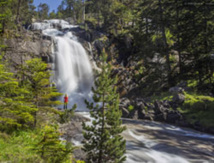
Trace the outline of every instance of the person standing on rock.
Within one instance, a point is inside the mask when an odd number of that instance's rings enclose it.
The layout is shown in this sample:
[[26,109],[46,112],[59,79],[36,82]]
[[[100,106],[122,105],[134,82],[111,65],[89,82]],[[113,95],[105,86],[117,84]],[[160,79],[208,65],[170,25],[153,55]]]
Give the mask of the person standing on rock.
[[69,95],[65,94],[64,99],[64,109],[67,109],[68,100],[68,96]]

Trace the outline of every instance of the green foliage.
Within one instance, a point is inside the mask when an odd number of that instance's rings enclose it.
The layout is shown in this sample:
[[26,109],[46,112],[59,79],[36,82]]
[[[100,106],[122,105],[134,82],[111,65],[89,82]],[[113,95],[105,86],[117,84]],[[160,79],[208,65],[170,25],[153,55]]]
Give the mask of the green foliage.
[[58,132],[58,128],[55,126],[46,126],[42,129],[39,129],[31,131],[23,131],[15,132],[11,135],[7,135],[4,133],[0,133],[0,162],[7,162],[7,161],[19,163],[25,163],[32,162],[37,163],[54,162],[71,163],[71,153],[73,149],[73,147],[69,144],[65,144],[65,142],[59,140],[60,133]]
[[205,96],[192,94],[185,93],[185,102],[183,108],[184,109],[188,109],[203,110],[209,110],[213,109],[214,102],[214,98],[209,96]]
[[42,20],[47,19],[48,18],[49,6],[45,3],[40,3],[38,7],[38,17]]
[[133,105],[129,105],[128,107],[128,111],[132,111],[134,108],[134,106]]
[[73,109],[65,109],[63,113],[61,113],[60,118],[61,118],[60,122],[62,123],[66,123],[69,122],[74,114],[74,112],[77,107],[77,106],[75,103],[72,108]]
[[[195,3],[191,3],[180,1],[171,1],[163,0],[155,1],[145,0],[139,2],[134,8],[134,12],[136,17],[135,22],[136,24],[132,31],[134,38],[134,47],[136,50],[135,54],[138,54],[144,61],[146,69],[150,75],[154,77],[153,80],[159,83],[166,83],[168,80],[168,86],[174,85],[181,80],[198,80],[198,89],[204,91],[204,88],[208,87],[212,92],[214,91],[213,84],[213,66],[214,61],[209,58],[211,57],[203,57],[214,53],[213,52],[213,34],[214,30],[212,21],[214,16],[209,4],[204,4],[204,1],[200,0]],[[148,56],[152,58],[157,54],[159,54],[166,59],[166,62],[155,67],[148,59]],[[169,56],[171,50],[175,50],[178,58],[178,62],[170,62],[174,59]],[[153,85],[154,91],[160,87],[167,87],[167,84]],[[150,80],[145,82],[146,83],[152,82]],[[161,73],[157,70],[161,68]],[[167,74],[161,76],[158,74]],[[143,88],[144,86],[142,82]]]
[[181,106],[180,110],[187,118],[189,122],[194,123],[198,121],[203,125],[206,127],[214,126],[214,121],[212,116],[214,115],[214,99],[213,97],[200,95],[195,94],[191,94],[185,93],[185,101],[183,105]]
[[102,71],[99,76],[95,82],[96,89],[92,89],[94,93],[93,99],[96,104],[92,103],[86,102],[87,106],[90,110],[90,114],[93,119],[92,125],[86,125],[84,122],[83,125],[84,132],[83,134],[85,139],[84,144],[84,149],[87,153],[87,162],[96,162],[101,163],[106,162],[113,162],[117,163],[121,162],[125,160],[124,153],[125,155],[125,141],[120,134],[125,130],[125,127],[122,127],[121,115],[123,115],[119,109],[119,96],[116,92],[115,84],[117,79],[116,78],[112,79],[111,77],[111,64],[106,63],[107,57],[106,53],[103,51],[101,59],[102,63],[101,67]]
[[8,72],[1,59],[0,68],[0,91],[1,95],[0,100],[1,105],[0,106],[0,130],[11,131],[11,129],[18,128],[27,127],[33,123],[34,119],[34,118],[32,114],[37,110],[33,104],[28,101],[26,101],[26,97],[30,94],[29,93],[26,89],[19,88],[18,81],[13,77],[13,73]]
[[84,1],[80,0],[63,0],[58,8],[57,14],[58,18],[65,18],[72,17],[75,24],[76,23],[82,23],[83,21],[85,12],[84,7],[85,6]]
[[12,15],[11,4],[12,6],[12,0],[1,0],[0,3],[0,33],[4,33],[5,29],[10,27],[8,27],[9,25],[13,26],[12,23],[13,20]]
[[161,93],[157,95],[153,95],[151,98],[151,102],[155,102],[156,100],[161,101],[162,101],[166,100],[171,101],[173,97],[169,92],[161,92]]
[[175,55],[170,55],[170,59],[169,57],[171,63],[176,63],[176,59]]
[[77,159],[76,163],[86,163],[84,161],[78,160]]
[[145,67],[143,65],[143,61],[141,60],[142,61],[138,61],[136,66],[134,68],[133,66],[134,72],[134,79],[139,83],[140,83],[144,73],[145,69]]
[[22,163],[33,162],[38,163],[42,162],[42,160],[40,156],[35,153],[32,149],[33,146],[35,142],[38,142],[38,137],[36,132],[26,131],[22,131],[20,132],[14,133],[13,135],[9,136],[9,135],[5,138],[4,139],[1,135],[0,138],[0,162],[11,162]]
[[[25,62],[27,64],[22,66],[19,72],[19,74],[22,79],[21,83],[20,83],[23,88],[28,90],[28,91],[32,93],[29,95],[28,100],[32,101],[36,107],[47,112],[47,111],[55,113],[57,113],[53,107],[61,104],[61,102],[56,100],[52,100],[62,95],[61,93],[58,93],[55,87],[51,87],[50,84],[51,84],[49,80],[51,75],[49,71],[47,71],[47,64],[41,61],[41,59],[36,58]],[[36,111],[34,115],[36,119]]]
[[45,126],[40,132],[39,137],[39,141],[35,143],[35,147],[34,150],[39,154],[41,158],[45,160],[45,162],[65,162],[68,160],[73,149],[73,148],[70,143],[69,143],[65,145],[59,138],[61,134],[58,131],[58,130],[57,126]]
[[56,13],[54,12],[56,11],[52,11],[49,15],[49,19],[56,19],[57,17]]

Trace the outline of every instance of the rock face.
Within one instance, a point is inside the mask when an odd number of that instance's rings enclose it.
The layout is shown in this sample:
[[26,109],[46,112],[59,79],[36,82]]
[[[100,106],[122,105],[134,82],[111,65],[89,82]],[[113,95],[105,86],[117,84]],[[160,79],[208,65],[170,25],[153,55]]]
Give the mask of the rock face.
[[13,39],[5,39],[4,42],[6,46],[5,50],[5,54],[4,56],[10,63],[12,71],[15,71],[17,66],[24,63],[27,60],[37,57],[42,58],[45,62],[50,57],[51,51],[52,41],[50,38],[44,37],[40,31],[36,31],[32,32],[33,31],[25,30],[27,31],[23,32],[21,36],[14,37]]

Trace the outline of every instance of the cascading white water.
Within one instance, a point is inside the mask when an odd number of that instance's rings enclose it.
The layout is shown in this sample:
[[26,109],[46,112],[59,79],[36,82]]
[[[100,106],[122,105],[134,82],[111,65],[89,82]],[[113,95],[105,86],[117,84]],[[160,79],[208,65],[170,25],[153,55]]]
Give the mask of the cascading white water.
[[56,56],[56,60],[55,81],[59,92],[63,93],[67,93],[69,97],[69,109],[75,103],[77,103],[79,112],[81,110],[85,110],[84,103],[84,99],[89,99],[91,96],[91,89],[93,82],[93,74],[90,62],[88,57],[83,47],[79,43],[75,41],[70,38],[71,34],[67,33],[64,37],[56,37],[57,47]]
[[[36,30],[41,29],[44,35],[51,36],[53,40],[55,45],[53,49],[53,54],[54,62],[53,69],[54,75],[53,80],[57,87],[58,91],[64,94],[68,94],[69,99],[68,108],[72,108],[73,104],[77,104],[77,111],[85,111],[86,109],[84,102],[85,99],[90,100],[92,95],[91,90],[93,83],[93,73],[92,69],[91,64],[85,50],[79,42],[78,44],[76,37],[72,35],[72,33],[68,30],[61,32],[53,27],[59,27],[62,29],[66,28],[69,29],[75,27],[66,22],[62,20],[53,20],[47,20],[42,23],[33,23],[32,28]],[[61,97],[60,100],[63,101],[63,97]],[[58,106],[61,107],[63,106]]]

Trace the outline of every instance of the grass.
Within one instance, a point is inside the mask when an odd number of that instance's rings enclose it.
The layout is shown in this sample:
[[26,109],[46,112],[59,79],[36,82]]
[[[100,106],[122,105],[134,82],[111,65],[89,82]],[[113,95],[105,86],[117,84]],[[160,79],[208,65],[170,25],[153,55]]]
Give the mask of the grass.
[[38,137],[36,133],[31,131],[23,131],[21,132],[17,132],[13,134],[10,136],[6,134],[2,133],[0,133],[0,162],[8,162],[6,161],[21,163],[25,163],[32,162],[36,163],[39,162],[43,162],[41,158],[37,155],[33,149],[34,148],[34,144],[38,141]]

